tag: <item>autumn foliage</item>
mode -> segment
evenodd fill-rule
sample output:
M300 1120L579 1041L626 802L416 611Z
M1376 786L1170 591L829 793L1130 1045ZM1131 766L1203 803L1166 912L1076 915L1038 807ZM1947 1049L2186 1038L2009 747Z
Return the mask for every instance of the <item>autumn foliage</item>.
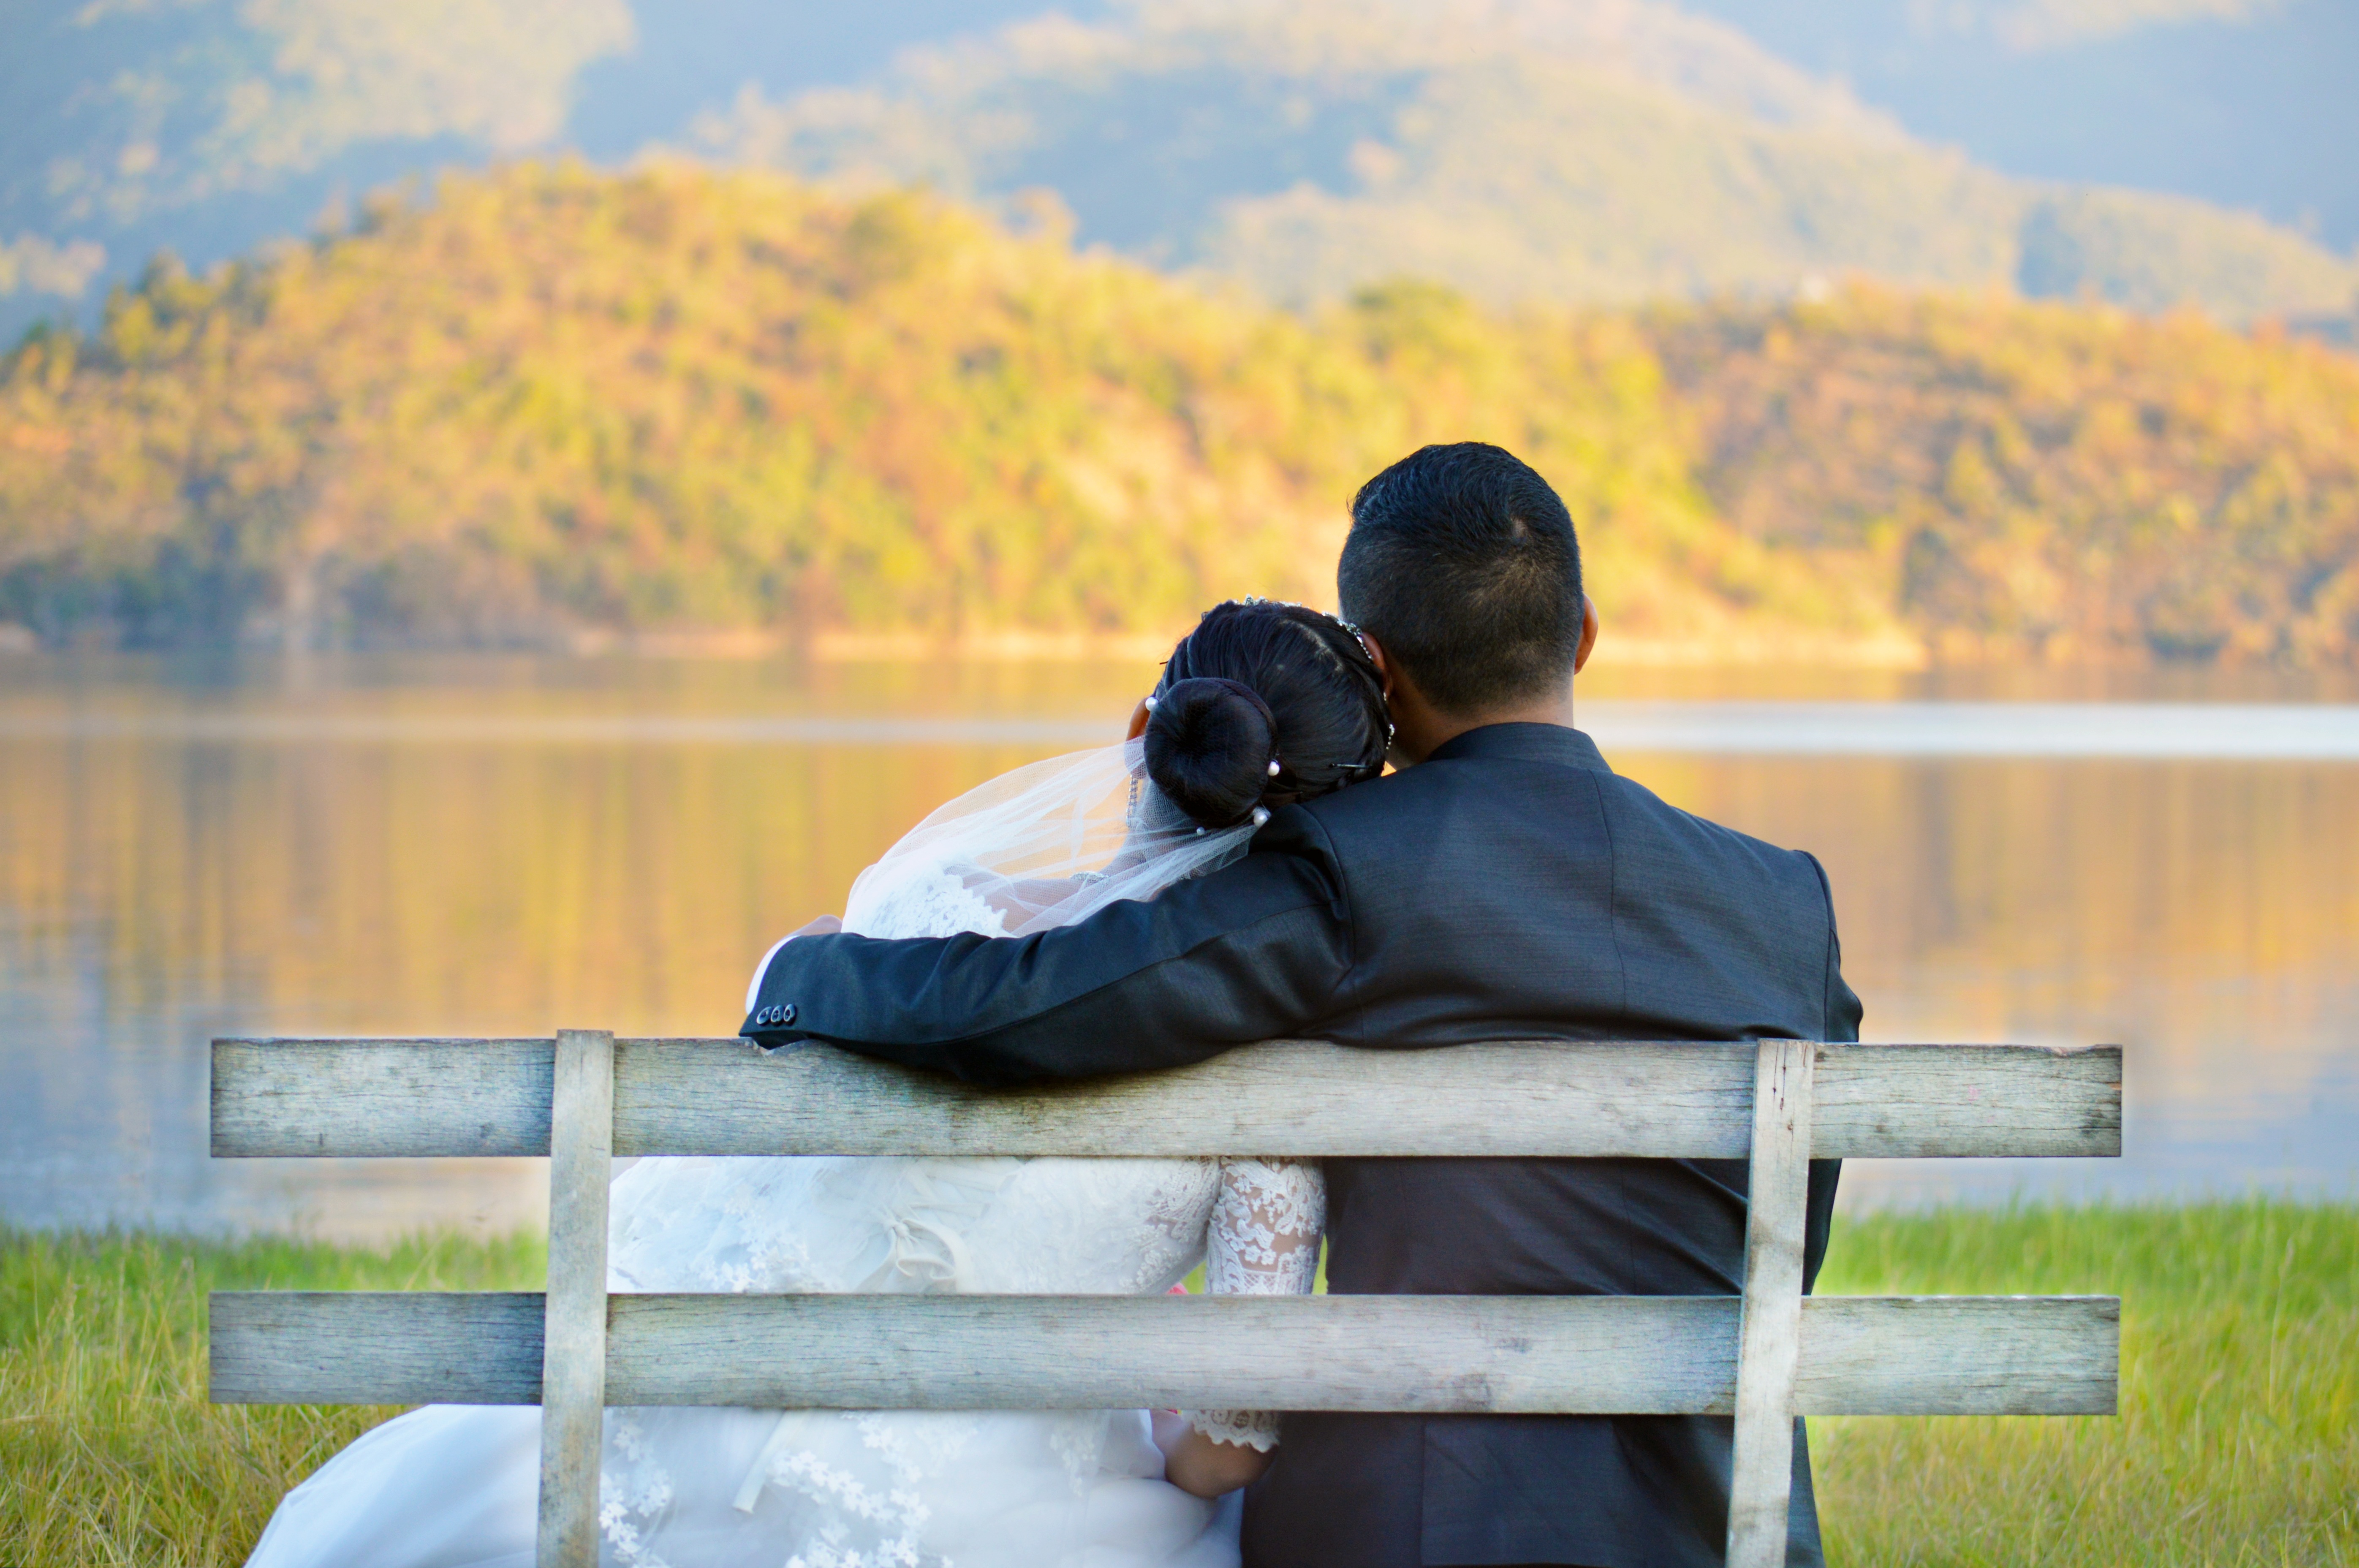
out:
M1643 312L1485 311L1431 286L1396 284L1303 317L1074 249L1053 209L1008 226L924 194L844 195L765 174L658 164L614 175L561 163L445 179L429 203L376 202L353 229L196 278L165 263L114 299L93 334L36 333L0 367L0 615L54 643L558 643L584 634L752 631L780 638L1165 633L1211 600L1248 590L1324 600L1352 489L1383 463L1426 440L1492 438L1526 455L1561 489L1584 530L1593 592L1622 635L1664 646L1820 655L1930 648L1966 654L2351 662L2359 652L2359 362L2310 344L2097 308L1847 288L1819 303Z

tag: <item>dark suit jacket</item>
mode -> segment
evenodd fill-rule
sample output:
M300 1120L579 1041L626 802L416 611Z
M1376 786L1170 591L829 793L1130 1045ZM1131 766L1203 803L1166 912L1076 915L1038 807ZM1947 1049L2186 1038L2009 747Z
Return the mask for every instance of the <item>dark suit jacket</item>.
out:
M745 1032L765 1041L809 1038L989 1085L1175 1066L1264 1037L1310 1036L1368 1048L1426 1047L1496 1038L1855 1040L1860 1004L1842 979L1830 894L1817 862L1699 819L1614 774L1582 732L1517 723L1462 734L1420 766L1276 813L1239 864L1070 926L1021 938L882 941L844 935L789 942L770 962ZM1407 1568L1415 1564L1567 1563L1603 1568L1705 1568L1723 1561L1732 1425L1722 1418L1354 1416L1307 1413L1288 1416L1277 1462L1247 1498L1245 1557L1258 1568ZM1746 1177L1743 1162L1609 1160L1330 1160L1329 1289L1339 1292L1725 1294L1741 1290ZM1809 1467L1798 1422L1792 1565L1821 1562ZM1813 1167L1807 1278L1823 1256L1836 1171Z

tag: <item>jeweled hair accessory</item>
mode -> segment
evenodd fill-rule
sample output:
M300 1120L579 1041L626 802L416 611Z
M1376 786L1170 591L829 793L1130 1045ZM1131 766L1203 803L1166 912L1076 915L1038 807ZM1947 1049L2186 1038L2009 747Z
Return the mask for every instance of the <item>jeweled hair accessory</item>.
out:
M1247 596L1224 601L1225 603L1245 606L1271 606L1303 610L1327 620L1362 641L1364 649L1364 634L1357 625L1333 612L1298 601L1277 600L1259 596Z

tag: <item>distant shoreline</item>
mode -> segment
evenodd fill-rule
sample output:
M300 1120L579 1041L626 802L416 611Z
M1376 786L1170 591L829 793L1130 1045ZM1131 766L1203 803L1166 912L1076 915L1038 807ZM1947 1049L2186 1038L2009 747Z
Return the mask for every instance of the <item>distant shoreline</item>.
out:
M784 633L734 631L588 634L576 639L574 651L587 654L636 653L653 656L764 657L799 650L821 664L950 657L978 662L1049 662L1107 659L1160 661L1187 630L1178 625L1166 633L1062 633L1005 631L942 637L916 633L825 632L799 642ZM1928 668L1931 658L1919 639L1886 633L1855 636L1811 632L1699 638L1613 636L1607 647L1616 663L1650 667L1702 667L1770 660L1838 667L1913 671Z
M1163 633L1070 633L1015 630L941 636L915 632L830 631L799 635L777 629L726 628L629 632L588 629L546 637L523 638L510 647L424 642L310 650L312 654L381 653L527 653L592 657L618 654L664 658L759 659L795 654L823 664L924 660L948 657L980 663L1045 663L1112 660L1160 662L1188 628L1177 625ZM1920 639L1888 632L1856 635L1811 631L1773 631L1690 639L1609 633L1606 650L1615 664L1649 668L1697 668L1769 662L1850 669L1922 671L1935 662ZM44 647L30 628L0 622L0 656L69 653ZM288 653L266 640L245 640L233 645L240 653ZM2024 661L1994 656L1944 662L2001 665ZM2069 662L2108 666L2125 663L2116 658Z
M164 648L127 647L106 641L50 647L22 624L0 622L0 659L86 654L179 656L214 654L325 658L394 654L512 655L751 661L791 657L823 665L952 660L975 664L1159 663L1188 629L1179 624L1162 632L1052 632L1020 629L954 634L837 630L802 633L774 628L685 628L637 631L584 628L522 633L510 642L386 638L294 651L266 633L223 643ZM1601 664L1650 671L1771 666L1913 674L1941 669L2097 671L2275 667L2242 659L2171 659L2114 648L2058 646L2040 655L2028 655L2017 645L1949 637L1937 649L1915 635L1888 628L1862 633L1771 626L1684 638L1618 632L1609 618L1599 654Z

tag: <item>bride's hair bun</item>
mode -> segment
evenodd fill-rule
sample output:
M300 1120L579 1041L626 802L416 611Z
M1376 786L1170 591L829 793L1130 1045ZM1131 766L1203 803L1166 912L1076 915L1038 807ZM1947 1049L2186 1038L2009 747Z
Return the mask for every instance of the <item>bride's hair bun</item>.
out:
M1270 764L1276 753L1277 725L1269 707L1258 693L1242 682L1216 676L1176 680L1155 695L1143 739L1145 762L1150 778L1165 797L1200 826L1223 828L1244 820L1260 802L1271 778Z

